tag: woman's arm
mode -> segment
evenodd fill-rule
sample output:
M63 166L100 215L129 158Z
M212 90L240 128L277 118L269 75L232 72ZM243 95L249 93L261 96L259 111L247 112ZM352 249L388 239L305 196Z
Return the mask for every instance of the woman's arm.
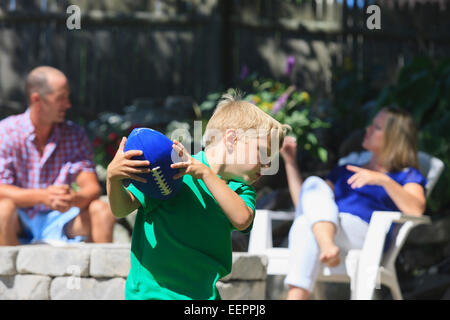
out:
M296 207L298 204L299 193L300 193L302 182L303 182L301 176L299 168L296 162L286 162L285 160L285 167L288 184L290 195L293 202Z
M422 186L417 183L408 183L403 186L398 183L386 174L379 172L349 165L348 164L347 169L356 173L350 177L348 181L352 188L359 188L365 185L378 185L383 187L396 206L402 213L414 216L422 216L425 210L426 202L425 192Z
M413 216L422 216L425 211L426 205L426 200L425 193L423 188L420 184L416 183L409 183L402 186L387 175L388 179L382 185L392 200L399 209L403 213Z
M286 136L283 142L282 148L280 149L280 153L283 158L285 164L285 168L288 184L290 195L293 202L296 207L298 203L298 199L302 183L301 173L297 163L297 156L296 158L297 150L297 146L295 137Z

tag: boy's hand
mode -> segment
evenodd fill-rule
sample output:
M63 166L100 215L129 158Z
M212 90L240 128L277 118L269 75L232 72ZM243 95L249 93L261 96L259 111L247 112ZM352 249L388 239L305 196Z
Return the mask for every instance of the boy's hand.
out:
M175 163L171 164L171 168L175 169L180 168L182 172L179 173L174 176L173 179L178 179L182 177L186 174L188 174L197 179L201 179L207 174L211 172L210 168L209 168L201 162L195 159L191 156L189 154L185 148L181 143L174 139L173 149L177 152L179 156L182 160L182 162Z
M120 144L118 149L113 159L107 168L107 176L112 182L113 180L120 181L126 179L132 179L144 183L148 181L141 177L137 176L137 174L148 173L151 171L150 167L150 162L146 160L132 160L131 157L139 156L144 153L140 150L130 150L124 153L124 148L127 138L123 137Z

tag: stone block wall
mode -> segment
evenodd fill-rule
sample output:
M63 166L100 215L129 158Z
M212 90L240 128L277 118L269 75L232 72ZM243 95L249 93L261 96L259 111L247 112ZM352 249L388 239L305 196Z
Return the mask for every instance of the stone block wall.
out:
M66 245L62 247L43 244L12 247L0 247L0 299L19 300L35 299L40 300L103 300L119 300L124 299L125 282L130 268L130 244L88 244ZM265 299L267 257L251 255L244 253L233 253L233 263L232 272L216 284L224 300L246 299Z

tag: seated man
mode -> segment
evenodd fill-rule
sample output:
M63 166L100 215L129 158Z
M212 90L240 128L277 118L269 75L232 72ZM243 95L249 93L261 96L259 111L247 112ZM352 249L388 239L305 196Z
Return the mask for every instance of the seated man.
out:
M26 80L26 91L29 107L23 114L11 116L0 122L0 245L14 245L45 241L54 241L75 242L84 240L90 242L111 242L115 219L108 204L99 200L101 189L97 179L91 146L85 131L73 122L65 120L66 111L71 107L68 80L62 72L52 67L40 66L31 71Z

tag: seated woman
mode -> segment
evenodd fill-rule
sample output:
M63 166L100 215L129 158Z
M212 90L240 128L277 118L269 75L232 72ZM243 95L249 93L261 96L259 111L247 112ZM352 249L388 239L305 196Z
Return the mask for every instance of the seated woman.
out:
M303 183L296 161L296 143L294 138L286 136L280 153L284 159L290 193L296 208L295 219L289 233L289 246L290 254L289 269L285 282L289 289L287 299L307 299L314 288L315 281L322 263L334 269L340 267L341 259L348 250L362 248L372 213L376 211L400 211L408 215L420 216L424 213L426 200L424 188L426 180L418 169L417 148L417 135L413 120L407 112L396 108L388 107L381 110L366 129L366 133L362 146L373 154L369 162L360 167L355 165L338 166L330 172L325 181L317 177L309 177Z

